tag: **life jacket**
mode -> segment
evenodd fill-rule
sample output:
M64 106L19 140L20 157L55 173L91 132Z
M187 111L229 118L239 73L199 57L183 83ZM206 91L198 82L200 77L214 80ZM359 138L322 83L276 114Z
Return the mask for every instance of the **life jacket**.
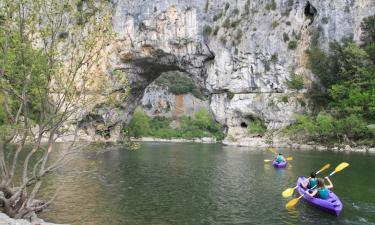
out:
M319 188L318 191L319 198L324 199L328 199L329 197L329 191L328 189L324 187L325 188Z
M277 162L283 162L284 160L282 156L280 155L278 155L276 159Z
M310 178L309 183L309 188L311 189L312 188L316 188L317 186L317 179L315 178Z

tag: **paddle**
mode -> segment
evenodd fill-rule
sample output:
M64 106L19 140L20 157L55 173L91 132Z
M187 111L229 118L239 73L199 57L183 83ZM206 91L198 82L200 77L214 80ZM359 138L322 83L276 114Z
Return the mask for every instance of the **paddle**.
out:
M288 157L285 159L289 161L293 160L293 157ZM274 160L266 159L265 158L264 162L270 162Z
M272 147L267 148L268 150L275 154L276 154L276 152L274 148Z
M287 188L286 190L282 192L282 196L285 198L289 197L293 194L294 190L299 186L296 186L292 188ZM315 173L318 174L323 171L329 168L330 166L330 164L327 164L323 166L320 170Z
M349 164L345 162L344 162L340 164L339 164L332 173L330 173L328 177L333 175L334 174L341 171L347 167L349 166ZM305 194L303 194L297 198L290 200L285 206L286 208L290 208L295 206L298 202ZM314 186L313 188L315 188Z

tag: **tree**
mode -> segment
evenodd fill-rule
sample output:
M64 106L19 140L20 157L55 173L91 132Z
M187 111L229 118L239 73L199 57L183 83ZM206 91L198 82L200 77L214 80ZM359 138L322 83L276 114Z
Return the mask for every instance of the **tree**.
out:
M36 196L43 182L43 178L65 165L72 159L72 155L78 151L80 147L74 140L66 151L60 152L58 157L50 157L55 150L54 145L57 139L65 135L72 134L76 136L78 127L73 130L66 129L68 124L77 124L83 110L93 101L94 97L86 95L87 90L93 85L92 73L99 74L97 65L100 61L104 53L104 49L112 39L113 35L110 29L110 5L92 0L3 0L0 4L0 101L2 108L0 115L0 204L3 212L14 218L25 218L30 217L50 204L55 196L46 202L35 200ZM22 151L26 156L23 160L19 156ZM10 156L10 161L6 160Z
M134 113L132 118L127 128L130 136L136 137L140 137L145 136L150 132L150 120L148 116L142 109L138 108L137 108Z
M374 15L372 16L371 16L364 18L361 24L362 33L361 40L366 44L375 42L375 15Z

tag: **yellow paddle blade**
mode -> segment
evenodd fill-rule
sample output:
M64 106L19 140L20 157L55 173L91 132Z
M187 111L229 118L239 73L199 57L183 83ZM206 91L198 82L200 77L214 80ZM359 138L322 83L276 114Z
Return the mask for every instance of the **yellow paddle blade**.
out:
M330 168L330 164L327 164L325 165L318 171L315 173L317 174L329 168Z
M271 162L272 160L265 159L264 162Z
M271 151L271 152L276 154L275 149L271 147L267 149L270 151Z
M290 208L294 207L303 196L302 194L301 196L300 196L297 198L295 198L289 201L285 206L286 208Z
M290 197L293 193L295 189L295 187L293 188L287 188L284 192L283 190L282 195L285 199L286 198Z
M287 157L286 159L290 161L293 160L293 157Z
M349 166L349 164L345 162L344 162L340 164L335 168L335 171L336 173L344 169Z

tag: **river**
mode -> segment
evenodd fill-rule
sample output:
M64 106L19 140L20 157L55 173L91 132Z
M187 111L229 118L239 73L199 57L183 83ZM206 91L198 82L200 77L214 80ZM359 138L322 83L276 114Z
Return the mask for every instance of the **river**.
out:
M59 187L59 195L52 206L41 214L41 217L51 222L79 225L185 225L264 224L375 224L375 155L356 153L348 153L282 150L285 155L294 157L294 161L285 169L274 169L270 163L264 163L263 159L271 159L274 155L268 151L257 150L241 147L223 146L218 144L170 143L141 143L141 148L135 152L119 149L97 154L90 152L83 154L68 167L47 180L42 197L50 195ZM349 167L332 177L335 192L343 202L344 208L341 216L337 218L312 207L302 200L297 205L294 211L285 210L284 206L289 199L284 199L280 193L288 187L294 187L298 176L310 174L311 170L318 170L327 162L333 166L322 174L327 175L336 165L344 161L350 163Z

